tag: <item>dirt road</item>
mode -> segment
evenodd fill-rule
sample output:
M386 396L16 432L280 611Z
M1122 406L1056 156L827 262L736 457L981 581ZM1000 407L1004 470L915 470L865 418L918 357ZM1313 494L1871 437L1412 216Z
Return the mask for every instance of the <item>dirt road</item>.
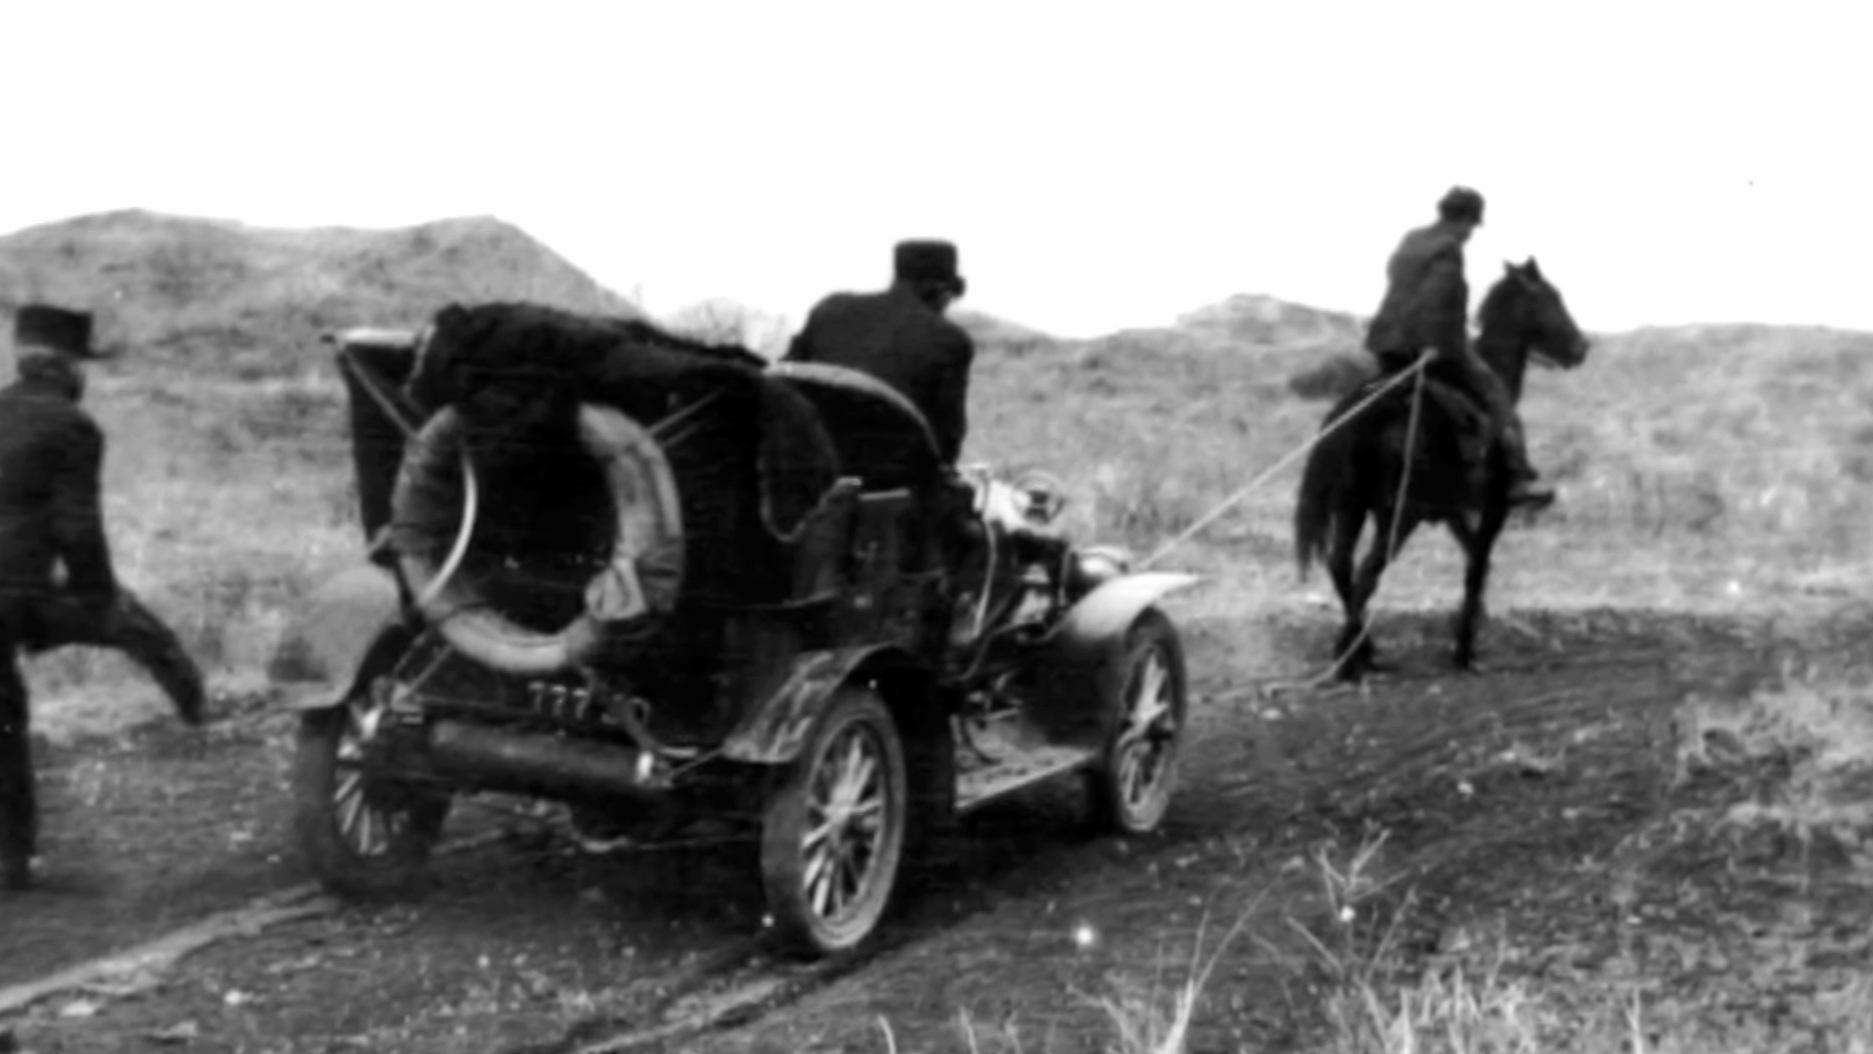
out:
M25 1051L237 1051L916 1050L1002 1049L1103 1050L1114 1029L1103 999L1123 1004L1182 982L1201 926L1208 950L1238 918L1249 922L1223 955L1199 1008L1196 1049L1277 1048L1298 1041L1316 1021L1321 959L1295 924L1349 937L1412 897L1400 938L1433 950L1470 919L1539 889L1544 873L1605 857L1660 801L1671 766L1671 706L1688 691L1742 692L1787 652L1757 628L1672 614L1517 612L1496 621L1484 636L1485 672L1456 676L1442 667L1443 617L1389 616L1385 642L1400 666L1362 689L1269 690L1269 681L1319 660L1332 626L1321 616L1187 625L1196 703L1182 789L1161 834L1132 844L1085 834L1073 786L1046 787L978 814L908 880L903 906L875 948L857 960L804 966L766 951L752 845L730 843L607 858L578 854L549 819L465 804L450 829L478 843L437 860L433 890L415 903L356 908L292 889L304 879L285 840L290 720L252 708L202 735L167 726L44 753L50 891L0 901L0 986L18 986L286 889L285 912L188 953L44 996L1 1020ZM1384 832L1368 871L1385 883L1336 924L1314 860L1340 861Z

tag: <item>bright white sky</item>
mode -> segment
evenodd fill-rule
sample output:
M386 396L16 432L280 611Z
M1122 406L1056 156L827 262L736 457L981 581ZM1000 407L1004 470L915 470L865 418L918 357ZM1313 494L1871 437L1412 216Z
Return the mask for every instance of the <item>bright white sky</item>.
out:
M973 307L1066 336L1158 323L1240 291L1367 313L1380 298L1385 255L1456 181L1484 190L1490 213L1470 252L1474 284L1489 282L1504 258L1536 254L1588 329L1750 319L1873 328L1873 82L1866 56L1873 6L1863 3L1177 3L866 2L452 3L103 2L8 4L0 82L7 115L0 165L0 232L89 212L132 206L274 226L399 226L447 216L491 214L517 224L657 315L717 295L797 318L825 291L882 286L895 238L939 235L959 241Z

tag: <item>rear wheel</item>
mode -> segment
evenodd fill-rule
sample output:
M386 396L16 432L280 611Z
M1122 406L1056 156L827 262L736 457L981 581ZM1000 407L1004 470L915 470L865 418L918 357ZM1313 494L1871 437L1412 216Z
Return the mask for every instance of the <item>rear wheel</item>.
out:
M1118 712L1118 725L1106 744L1102 758L1087 774L1087 789L1093 817L1100 826L1128 834L1142 834L1156 829L1167 810L1175 787L1178 759L1187 712L1185 663L1180 639L1169 618L1152 608L1136 619L1127 634L1121 660L1108 669L1099 688L1103 704Z
M369 772L365 765L366 745L374 734L382 709L372 704L369 690L362 690L342 705L303 714L295 758L295 822L298 841L314 874L327 887L348 896L374 898L409 892L415 885L439 836L451 802L447 795L403 784Z
M770 793L763 818L762 871L769 909L781 937L801 949L820 956L854 948L873 932L888 906L902 860L907 820L907 775L903 748L894 721L876 693L861 687L841 688L809 736L805 747Z

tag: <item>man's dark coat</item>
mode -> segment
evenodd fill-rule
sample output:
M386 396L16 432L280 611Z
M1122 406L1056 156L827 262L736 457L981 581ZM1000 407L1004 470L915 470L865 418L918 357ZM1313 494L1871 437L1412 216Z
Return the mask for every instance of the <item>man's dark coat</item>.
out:
M0 391L0 607L41 598L53 591L55 565L64 565L63 591L105 604L117 591L100 511L99 476L104 450L103 434L70 394L47 380L28 377Z
M964 330L918 299L908 286L900 283L883 292L868 294L837 293L816 304L785 357L790 361L826 363L861 370L893 386L919 408L930 425L944 463L955 462L967 432L967 384L974 351L972 340Z
M1435 348L1442 359L1456 360L1467 351L1468 288L1464 272L1463 244L1454 231L1440 223L1412 230L1404 237L1387 264L1388 287L1385 297L1368 330L1366 348L1383 358L1393 356L1414 358L1423 347Z
M104 446L102 433L76 402L76 389L46 376L26 377L0 392L0 877L9 888L26 884L26 862L36 851L38 822L28 733L30 720L26 690L17 665L17 649L44 637L39 617L55 590L54 567L64 565L66 591L104 607L116 590L99 509L99 472Z

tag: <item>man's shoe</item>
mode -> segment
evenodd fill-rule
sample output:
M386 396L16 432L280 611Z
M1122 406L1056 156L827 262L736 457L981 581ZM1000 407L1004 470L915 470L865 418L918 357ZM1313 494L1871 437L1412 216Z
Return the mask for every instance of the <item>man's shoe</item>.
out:
M1518 479L1511 484L1508 493L1508 501L1511 506L1530 509L1531 511L1543 509L1553 504L1556 499L1556 492L1551 488L1532 479Z

